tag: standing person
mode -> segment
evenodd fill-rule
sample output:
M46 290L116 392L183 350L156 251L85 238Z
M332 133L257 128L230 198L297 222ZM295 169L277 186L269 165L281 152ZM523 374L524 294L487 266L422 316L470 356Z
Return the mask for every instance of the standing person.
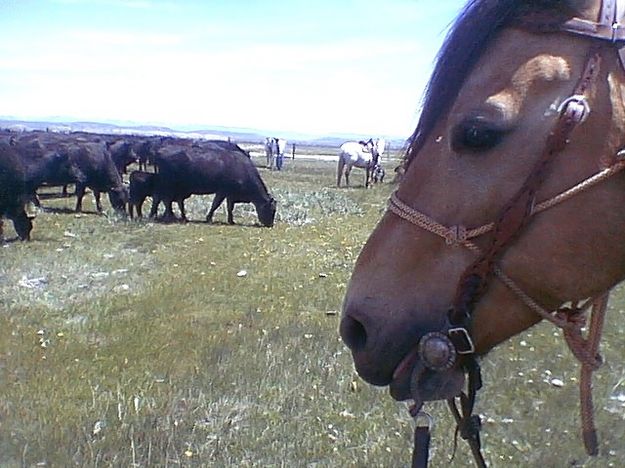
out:
M274 141L275 139L271 137L266 137L265 142L265 147L267 164L267 168L271 170L273 170L274 160Z
M279 138L275 138L276 146L276 166L277 170L281 170L283 165L284 159L284 153L286 148L287 142L286 140Z

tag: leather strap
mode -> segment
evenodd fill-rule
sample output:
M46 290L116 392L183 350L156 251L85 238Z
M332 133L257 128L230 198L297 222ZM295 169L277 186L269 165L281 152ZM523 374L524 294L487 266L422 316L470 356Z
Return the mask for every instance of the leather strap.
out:
M454 397L447 400L448 406L456 422L456 428L454 444L454 452L458 435L467 442L470 448L476 464L479 468L486 468L487 466L481 451L481 442L480 433L482 426L480 415L473 414L477 393L482 387L481 369L478 362L473 358L467 368L468 381L466 393L462 392L458 398L460 403L460 410L458 409Z
M625 2L616 0L603 0L599 17L597 21L588 20L579 18L572 18L562 23L556 24L528 18L528 21L520 20L521 26L531 29L548 32L562 31L586 37L594 38L612 43L616 46L623 69L625 70Z
M573 18L567 21L560 26L560 30L589 37L607 40L611 42L615 42L616 38L622 34L622 26L618 24L619 18L617 18L617 9L616 0L603 0L598 22L577 18Z
M429 427L421 426L416 426L414 434L414 446L411 467L414 468L427 468L429 457L429 449L431 438Z
M431 437L431 430L433 423L432 417L429 414L422 411L415 405L410 408L410 413L415 420L414 441L411 468L427 468L429 459L429 452Z
M495 223L494 234L485 252L472 264L466 269L459 281L452 309L449 314L450 327L459 327L469 330L474 307L487 288L490 278L494 272L495 261L512 242L530 219L534 205L537 191L541 186L548 170L555 158L567 145L570 135L579 122L565 112L560 115L554 129L548 136L545 148L519 191L502 210ZM593 47L586 61L582 75L572 95L583 96L596 80L599 70L600 56L597 48Z

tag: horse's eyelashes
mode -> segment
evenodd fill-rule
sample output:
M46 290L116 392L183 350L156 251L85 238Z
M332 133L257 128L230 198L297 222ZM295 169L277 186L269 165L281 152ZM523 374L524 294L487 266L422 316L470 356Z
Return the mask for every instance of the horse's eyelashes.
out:
M460 123L453 128L451 138L452 149L457 152L476 152L485 151L494 147L500 142L505 133L505 129L491 122L478 118L471 118Z

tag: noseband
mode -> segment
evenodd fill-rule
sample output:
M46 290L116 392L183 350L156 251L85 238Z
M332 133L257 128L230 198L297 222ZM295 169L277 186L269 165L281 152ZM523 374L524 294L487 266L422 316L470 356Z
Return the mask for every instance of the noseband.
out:
M401 218L444 239L448 246L462 246L477 254L477 259L466 268L458 282L454 299L443 330L426 334L419 341L414 351L424 365L433 371L441 371L452 367L458 357L468 377L468 392L460 394L460 412L453 397L448 402L462 437L468 440L478 466L487 466L481 454L479 435L480 423L479 416L472 414L477 392L481 386L481 376L470 331L475 307L486 291L493 276L497 277L531 310L561 328L568 345L582 366L580 385L583 438L588 455L598 454L598 443L593 418L591 387L591 373L602 364L598 349L604 315L607 305L609 290L585 302L549 311L530 296L497 266L499 259L534 216L592 187L625 169L625 153L620 151L611 165L548 200L536 204L536 195L556 157L565 149L574 130L586 120L591 109L588 100L597 81L601 59L601 43L609 42L617 48L621 64L625 67L625 3L617 0L603 0L598 22L574 18L556 25L526 17L515 25L532 31L547 32L565 32L600 40L591 47L581 75L571 95L561 103L557 120L547 139L545 147L520 189L505 205L494 222L473 228L462 226L446 226L403 202L395 192L390 197L389 210ZM423 427L417 426L415 434L415 452L413 456L413 466L426 466L429 435L423 436ZM471 239L488 233L492 234L483 250ZM585 338L581 332L586 322L585 314L592 304L589 330ZM418 382L413 382L412 393L418 393ZM418 407L422 402L418 395L414 395ZM413 407L414 414L421 410ZM413 374L413 380L420 377Z

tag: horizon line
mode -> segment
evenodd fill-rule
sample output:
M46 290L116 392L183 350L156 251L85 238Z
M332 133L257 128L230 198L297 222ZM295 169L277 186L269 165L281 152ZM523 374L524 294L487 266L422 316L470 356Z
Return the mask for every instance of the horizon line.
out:
M290 134L310 137L327 138L350 136L362 137L371 135L370 133L354 131L345 131L329 132L290 130L277 131L265 128L246 126L214 125L172 124L149 122L140 122L129 120L103 119L101 120L81 119L59 116L52 116L28 118L13 116L0 115L0 122L10 122L16 124L44 124L57 125L90 124L112 126L119 128L140 129L151 128L155 130L164 130L183 133L195 133L220 130L232 133L253 133L259 136L277 134ZM395 135L378 135L391 140L407 140L408 136Z

